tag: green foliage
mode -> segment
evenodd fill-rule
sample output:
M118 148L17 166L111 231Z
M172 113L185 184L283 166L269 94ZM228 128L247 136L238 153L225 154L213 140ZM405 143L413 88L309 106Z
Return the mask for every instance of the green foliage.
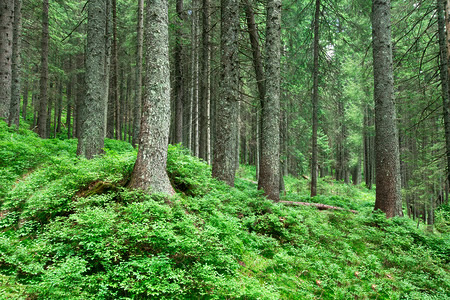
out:
M449 267L450 248L448 232L442 229L440 236L423 231L407 218L386 220L383 214L371 212L374 194L363 187L354 187L331 181L326 177L318 184L326 194L310 199L305 193L305 181L289 177L285 179L287 189L286 200L316 202L358 210L358 214L345 211L320 211L313 207L288 206L265 199L254 183L254 167L242 166L233 189L211 177L211 168L179 146L169 146L168 172L172 182L179 193L171 198L159 194L151 195L123 188L132 169L136 153L127 143L106 140L105 155L89 161L75 157L75 141L42 141L29 131L22 134L2 130L0 143L7 146L2 151L18 154L14 160L3 160L4 167L12 169L10 187L2 198L0 222L2 229L0 237L0 291L2 296L15 299L35 298L40 299L220 299L231 298L254 299L344 299L354 298L385 299L449 299L450 282ZM42 157L26 151L34 143L40 144ZM448 221L447 208L443 207L439 218L441 226ZM11 138L22 143L8 144Z

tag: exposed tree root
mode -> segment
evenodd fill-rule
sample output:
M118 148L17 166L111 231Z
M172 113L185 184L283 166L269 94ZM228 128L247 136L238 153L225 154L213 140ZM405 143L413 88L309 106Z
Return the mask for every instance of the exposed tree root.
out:
M318 208L320 210L338 210L349 211L353 213L357 214L358 212L354 210L345 209L345 208L327 205L319 203L298 202L289 201L278 201L287 205L297 205L310 206L314 206Z

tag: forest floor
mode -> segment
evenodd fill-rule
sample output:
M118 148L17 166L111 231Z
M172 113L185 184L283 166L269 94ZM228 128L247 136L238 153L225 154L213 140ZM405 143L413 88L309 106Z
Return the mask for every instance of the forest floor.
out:
M320 210L313 206L275 203L264 198L255 183L255 168L243 165L238 172L234 189L212 178L210 167L178 146L169 146L168 174L178 194L170 198L157 194L150 196L138 191L130 191L126 187L136 156L136 151L126 142L105 140L105 154L90 161L76 156L76 140L40 139L23 125L17 134L0 121L0 299L450 299L450 205L437 209L434 232L406 217L386 220L383 214L373 212L374 192L363 187L348 185L327 178L319 179L318 197L308 197L308 180L285 177L286 191L282 201L315 203L344 208L344 210Z

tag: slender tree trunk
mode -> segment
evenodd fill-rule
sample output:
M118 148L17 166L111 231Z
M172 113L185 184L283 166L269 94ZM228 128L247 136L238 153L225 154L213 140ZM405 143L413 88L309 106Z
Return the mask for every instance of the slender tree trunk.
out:
M184 108L183 79L182 53L183 49L182 42L182 33L181 28L183 24L183 0L176 0L176 7L177 19L176 23L177 29L175 35L175 52L174 56L175 78L175 85L174 89L175 97L175 104L174 143L182 143L183 137L183 112Z
M388 218L403 215L402 208L399 151L399 145L394 97L394 82L393 77L392 54L391 33L390 26L391 22L390 17L390 0L374 0L373 5L373 54L374 76L375 120L376 133L375 140L376 166L376 198L375 209L383 210Z
M225 182L230 186L234 186L235 173L236 169L236 156L237 146L236 141L237 135L238 109L239 77L239 47L238 43L239 33L239 0L222 0L221 5L221 75L220 87L221 95L217 103L216 124L217 128L214 149L214 155L212 173L213 176Z
M41 69L40 86L39 109L38 119L37 121L38 133L41 138L47 138L48 136L47 128L48 114L48 52L49 35L48 22L48 11L49 5L48 0L43 0L42 28L41 47Z
M281 0L268 0L267 5L266 38L266 45L265 72L266 78L264 103L262 107L261 124L261 152L258 188L263 190L269 199L279 202L280 180L280 126L279 122L280 114L280 82L281 30Z
M320 0L316 0L315 16L314 21L314 48L313 85L312 105L313 109L312 122L312 149L311 172L311 197L316 196L317 194L317 188L318 154L317 136L318 126L318 107L319 103L318 94L318 70L319 66L318 62L319 58L319 32L320 10Z
M145 40L146 46L146 92L143 104L143 108L138 156L131 178L130 187L142 189L149 193L160 193L175 194L166 172L167 151L170 125L170 81L169 58L168 27L168 0L147 0L146 11L146 36Z
M12 67L13 35L14 11L14 0L2 0L0 7L0 66L1 64L0 73L0 118L7 122L9 117L11 96L12 72Z
M25 121L27 117L27 113L29 94L29 84L28 80L25 80L24 84L23 95L22 116L22 117Z
M105 0L91 0L88 4L88 23L85 82L86 86L86 94L81 104L81 115L78 115L80 126L77 154L90 159L102 153L104 145L105 125L105 96L107 84L106 82L107 78L106 73L107 33L106 29L107 23L107 4Z
M210 60L211 56L210 35L210 0L203 0L203 13L202 18L203 26L202 39L203 37L202 58L202 67L200 87L200 92L199 109L200 113L199 120L200 120L199 127L199 157L209 163L210 161L210 109L210 86L211 82L210 77Z
M72 70L71 68L72 68L71 58L70 57L69 64L69 78L66 84L67 84L67 105L66 118L67 138L70 139L72 138L71 125L71 119L73 102L72 89L73 84L72 83L72 79L73 79L71 74Z
M193 62L192 71L193 99L192 100L192 116L191 147L191 151L194 156L199 156L199 94L199 40L199 21L201 14L199 14L199 8L200 0L193 0L193 30L192 28L193 36L193 43L192 64Z
M21 13L21 0L14 0L14 17L13 36L12 59L11 101L10 105L9 122L9 126L15 125L17 129L19 128L20 110L20 93L21 85L20 87L21 73L21 30L22 26Z
M142 93L142 70L143 36L143 18L144 0L138 0L138 16L137 33L136 66L136 77L135 94L133 114L133 133L132 144L135 148L139 143L139 138L141 115Z
M439 41L440 51L440 71L442 92L443 104L443 113L446 148L447 170L447 181L450 182L450 115L450 104L449 99L450 95L449 84L450 76L449 78L450 68L450 4L450 0L445 1L445 18L446 16L445 24L447 29L444 33L444 22L443 9L444 9L442 0L437 0Z
M117 34L117 21L116 0L111 0L112 8L112 42L111 55L112 61L110 71L111 69L110 78L110 87L109 91L112 93L109 96L113 99L115 111L114 110L115 136L116 140L121 140L122 133L121 130L121 106L119 94L119 86L118 82L119 78L119 64L118 57Z
M59 87L58 96L55 108L56 120L55 129L55 133L60 133L61 131L62 112L63 100L63 82L61 78L59 82Z

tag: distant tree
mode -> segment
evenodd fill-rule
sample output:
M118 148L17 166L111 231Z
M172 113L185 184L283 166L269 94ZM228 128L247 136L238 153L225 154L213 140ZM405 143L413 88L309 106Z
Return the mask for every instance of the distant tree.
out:
M261 153L258 184L258 188L263 190L269 199L279 201L280 179L280 124L279 120L280 116L280 69L281 47L281 0L268 0L267 5L266 34L266 39L265 74L266 78L265 85L265 97L262 105L261 134Z
M136 61L136 72L135 95L133 113L133 128L132 145L135 146L138 144L140 128L141 115L142 93L142 69L143 47L143 18L144 4L144 0L138 0L138 11L137 34Z
M183 0L176 0L177 28L175 34L174 64L174 70L175 68L174 76L175 110L174 114L175 118L174 127L174 143L181 143L183 140L183 123L184 101L185 96L183 92L184 92L183 63L183 56L182 33L182 27L184 18L183 7Z
M106 66L107 42L107 0L91 0L88 4L88 22L85 81L86 89L86 93L80 104L80 113L77 122L80 122L80 129L78 143L77 154L90 159L97 155L102 153L104 145L105 125L105 110L106 100L105 96L107 84Z
M211 12L210 5L211 5L210 0L203 0L202 17L202 53L201 66L200 87L199 102L198 106L199 112L199 157L209 163L210 163L210 100L211 96L210 92L211 80L211 47L210 43L211 37L211 25L210 16Z
M2 0L0 7L0 83L0 119L7 121L9 116L11 95L12 66L11 62L12 58L13 36L14 0Z
M234 186L235 173L236 169L237 134L238 110L239 72L239 46L238 42L239 36L239 0L222 0L221 5L221 67L220 96L216 105L216 134L215 138L212 174L215 177L225 182L230 186Z
M174 191L169 180L166 170L167 153L170 124L170 80L169 57L168 28L168 0L147 0L146 4L146 24L145 28L146 32L145 41L146 57L146 91L143 103L140 136L139 149L137 158L131 178L130 185L131 188L142 189L150 193L161 193L174 194Z
M22 25L21 12L22 0L14 0L14 13L13 36L12 63L11 91L11 98L9 118L8 124L17 128L19 127L20 111L20 97L21 87L20 83L21 61L21 29Z
M388 218L403 215L402 208L400 168L399 149L399 145L395 105L394 98L394 87L392 54L390 0L374 0L373 5L372 31L373 35L373 50L374 84L375 116L375 129L376 133L375 140L376 166L376 198L375 209L383 210Z
M37 129L38 133L41 138L47 138L48 136L47 128L48 112L48 62L49 40L49 18L48 14L49 6L48 0L43 0L42 13L42 26L41 49L41 67L40 82L39 105L39 110L37 124Z

